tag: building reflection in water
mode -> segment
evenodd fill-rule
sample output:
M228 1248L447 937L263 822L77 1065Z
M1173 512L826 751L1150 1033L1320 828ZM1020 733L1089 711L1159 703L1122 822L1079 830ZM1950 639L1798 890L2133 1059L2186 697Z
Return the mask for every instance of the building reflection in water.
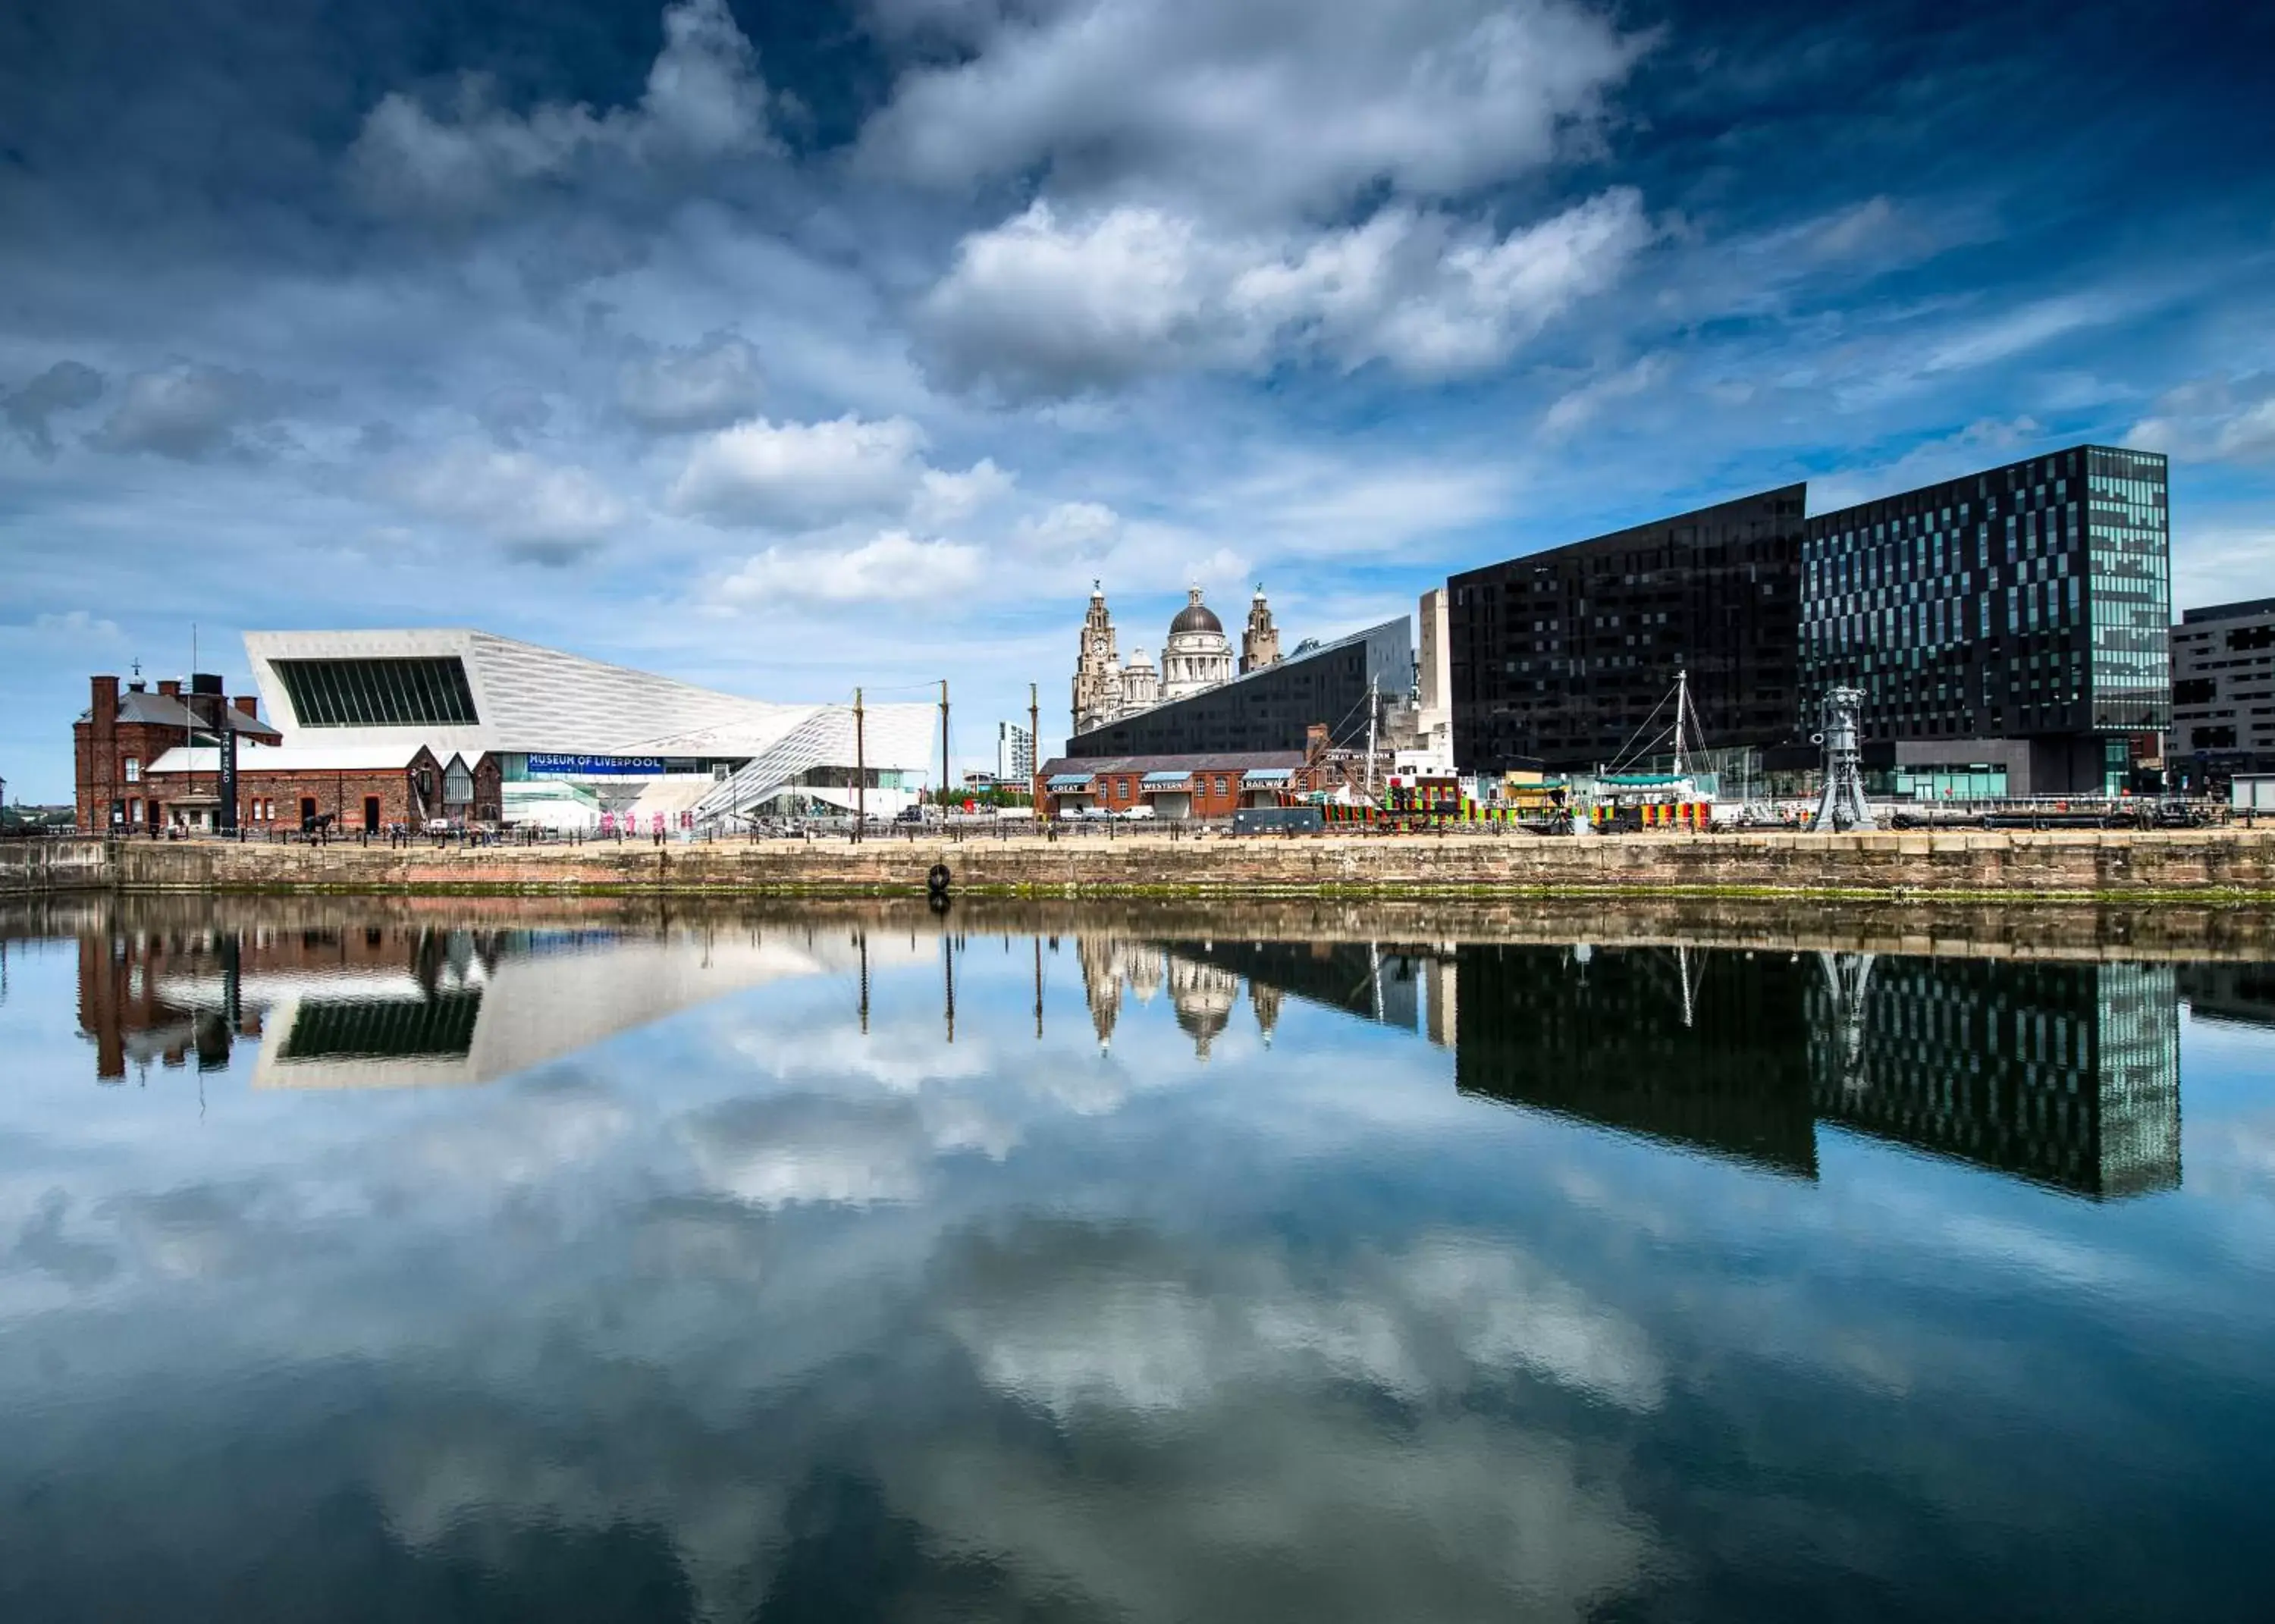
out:
M2275 1027L2275 964L2247 962L2181 964L2176 970L2177 988L2195 1018L2225 1023L2265 1028Z
M1175 998L1188 965L1242 975L1267 1034L1282 994L1419 1033L1455 1052L1455 1084L1462 1091L1711 1152L1795 1177L1817 1177L1821 1122L2094 1197L2116 1197L2176 1187L2181 1178L2177 972L2165 965L1659 948L1467 944L1456 946L1187 942L1085 944L1085 980L1102 1042L1110 1034L1120 993L1109 968L1159 952Z
M1465 1093L1585 1121L1809 1179L1818 1174L1818 1125L1828 1124L2098 1198L2172 1188L2181 1181L2178 1002L2183 994L2206 1016L2275 1023L2275 978L2263 966L2190 966L1667 948L1185 940L1089 933L1074 945L1096 1040L1109 1048L1126 1006L1162 999L1204 1062L1245 1005L1267 1045L1290 998L1421 1036L1454 1052L1455 1084ZM79 940L79 1021L104 1082L150 1066L223 1068L240 1039L259 1038L255 1087L361 1087L489 1081L572 1053L699 1001L785 977L836 973L857 984L865 1031L871 963L888 938L790 928L665 931L461 929L403 925L361 929L94 932ZM1044 974L1038 948L1032 1001L1040 1036Z
M1615 949L1482 944L1457 948L1456 1084L1462 1090L1736 1157L1786 1174L1814 1175L1817 1156L1800 1003L1817 969L1781 955L1758 955L1730 965L1713 962L1723 956L1690 949Z
M1810 986L1806 1009L1812 1103L1821 1120L2084 1194L2111 1197L2176 1187L2181 1178L2178 995L2172 965L1825 955L1826 973Z
M131 1066L181 1066L193 1054L202 1071L227 1067L238 1039L260 1038L252 1084L269 1088L358 1088L484 1083L567 1055L703 1001L782 978L836 971L852 966L858 944L777 931L640 934L591 930L475 930L398 926L367 928L84 933L79 940L79 1029L95 1046L98 1079L121 1082Z

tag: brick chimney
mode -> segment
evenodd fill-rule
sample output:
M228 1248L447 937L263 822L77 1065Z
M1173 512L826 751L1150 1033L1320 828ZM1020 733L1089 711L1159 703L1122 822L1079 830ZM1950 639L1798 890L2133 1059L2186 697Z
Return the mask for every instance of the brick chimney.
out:
M232 701L235 709L242 714L258 719L258 699L256 695L237 696Z
M75 773L83 797L79 809L79 825L86 833L101 834L109 830L111 803L118 796L117 737L119 680L114 674L91 676L91 704L86 756Z
M182 684L179 679L161 679L158 684L157 692L163 697L180 698Z

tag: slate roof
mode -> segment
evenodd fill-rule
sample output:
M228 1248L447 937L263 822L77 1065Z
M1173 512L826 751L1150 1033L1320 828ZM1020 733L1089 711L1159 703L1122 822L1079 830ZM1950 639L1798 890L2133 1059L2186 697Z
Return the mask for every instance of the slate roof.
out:
M179 699L149 691L121 690L116 720L118 723L137 723L212 732ZM270 724L230 706L225 713L231 730L245 736L281 739L281 733ZM78 721L91 721L92 709L81 711Z

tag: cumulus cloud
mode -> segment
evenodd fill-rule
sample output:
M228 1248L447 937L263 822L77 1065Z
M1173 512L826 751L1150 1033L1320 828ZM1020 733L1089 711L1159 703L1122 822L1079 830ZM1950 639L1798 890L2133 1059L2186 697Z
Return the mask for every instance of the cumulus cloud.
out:
M2275 374L2261 374L2243 377L2196 380L2159 397L2154 412L2136 424L2127 437L2128 443L2188 460L2255 464L2275 462Z
M664 349L625 362L618 373L617 402L626 416L646 429L661 432L716 428L736 422L757 410L764 389L757 349L739 335L723 331L708 335L693 346Z
M601 481L582 468L549 462L528 451L461 442L427 457L406 459L390 465L379 478L381 492L433 518L478 531L502 543L509 557L551 566L567 564L594 552L626 515L625 506Z
M491 208L516 185L563 174L586 154L608 150L644 163L673 158L706 159L770 147L767 125L768 92L758 72L755 53L722 0L683 0L662 12L664 40L637 106L596 113L587 104L544 103L519 114L493 106L491 86L477 75L460 79L453 104L439 117L404 92L389 92L369 112L348 156L351 178L368 202L383 212L445 217L472 215Z
M277 449L283 437L273 425L291 392L257 374L208 365L183 363L137 374L126 380L121 401L88 442L104 451L146 453L184 461L263 455Z
M55 416L91 406L100 400L105 385L102 373L82 363L68 359L54 364L14 389L0 393L0 413L34 454L44 459L52 457L57 449L50 422Z
M1009 496L1016 485L1015 476L1001 469L990 458L986 458L962 472L928 469L921 478L912 511L919 523L933 525L950 524L967 517Z
M851 548L787 549L771 547L748 560L720 585L720 593L728 601L750 604L776 601L843 604L922 601L969 587L979 578L983 559L979 548L944 540L921 540L896 529Z
M1458 375L1494 366L1577 300L1610 285L1651 236L1638 193L1621 187L1504 236L1440 213L1392 207L1345 230L1221 235L1196 219L1149 206L1124 205L1075 219L1039 200L1017 219L965 238L948 275L927 297L921 311L940 371L957 385L986 381L1013 396L1059 396L1112 386L1152 373L1187 366L1257 368L1285 355L1319 359L1349 371L1378 360L1418 379Z
M696 446L669 493L673 509L726 524L750 524L790 530L812 529L860 514L876 515L903 510L922 485L924 433L905 417L869 421L850 414L833 420L812 423L752 419L710 435Z
M1452 198L1554 157L1564 132L1593 125L1606 91L1624 77L1647 42L1620 34L1602 13L1568 0L1070 0L1040 8L1008 7L991 16L972 6L885 4L885 19L902 32L943 32L961 46L944 64L913 68L861 137L861 157L876 169L945 188L1043 169L1062 197L1086 189L1145 192L1160 182L1245 209L1295 210L1328 206L1379 185L1411 197Z

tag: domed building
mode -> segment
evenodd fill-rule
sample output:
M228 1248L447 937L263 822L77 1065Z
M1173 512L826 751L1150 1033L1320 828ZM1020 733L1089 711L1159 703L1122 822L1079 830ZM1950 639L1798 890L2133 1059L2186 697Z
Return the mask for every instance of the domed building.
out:
M1218 616L1206 606L1199 587L1189 588L1188 601L1171 621L1158 671L1142 651L1134 651L1127 665L1117 658L1115 631L1101 585L1094 584L1082 631L1072 693L1073 732L1081 735L1146 708L1193 696L1234 679L1236 667L1233 646ZM1252 603L1237 669L1243 673L1278 662L1278 638L1260 586Z
M1160 696L1163 703L1182 699L1230 680L1234 674L1234 658L1231 644L1218 616L1205 605L1200 587L1190 588L1188 604L1173 619L1161 660Z

